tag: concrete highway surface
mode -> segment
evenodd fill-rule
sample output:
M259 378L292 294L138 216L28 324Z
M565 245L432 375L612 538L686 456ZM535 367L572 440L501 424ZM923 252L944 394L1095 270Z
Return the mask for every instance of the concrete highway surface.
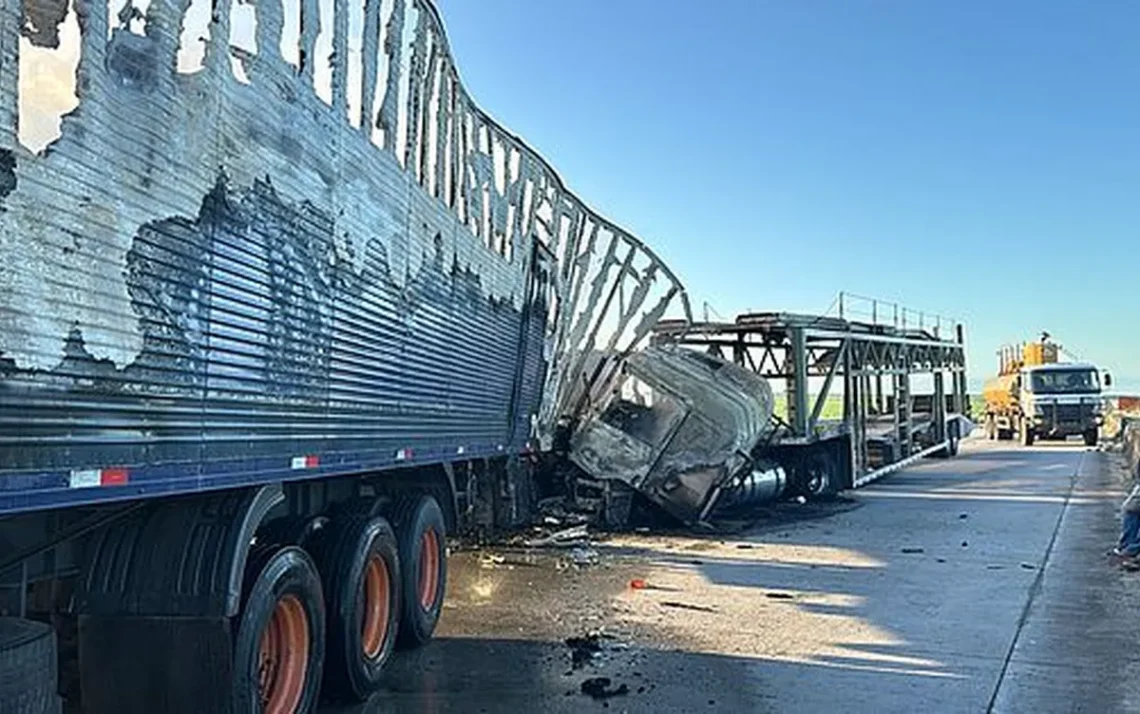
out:
M930 460L857 492L833 506L766 520L735 536L653 535L612 536L574 551L487 549L454 554L447 607L436 641L419 651L401 654L390 668L390 687L367 704L328 712L713 712L1127 712L1140 710L1140 574L1124 572L1106 555L1118 536L1118 506L1125 486L1117 457L1070 443L1025 448L1005 442L967 441L956 460Z

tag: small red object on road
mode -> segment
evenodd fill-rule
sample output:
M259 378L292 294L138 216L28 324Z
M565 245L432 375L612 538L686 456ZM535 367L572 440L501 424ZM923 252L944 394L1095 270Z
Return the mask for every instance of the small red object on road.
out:
M634 579L630 581L630 585L631 589L638 590L645 589L649 586L646 581L642 579Z

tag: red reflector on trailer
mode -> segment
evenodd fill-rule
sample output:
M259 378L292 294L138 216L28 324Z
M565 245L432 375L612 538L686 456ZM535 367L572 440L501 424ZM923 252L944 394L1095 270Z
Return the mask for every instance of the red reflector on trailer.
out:
M118 468L112 469L104 469L101 473L101 486L125 485L129 479L128 469Z
M116 486L128 484L129 478L129 471L124 468L111 468L109 469L97 469L75 470L70 473L68 487L73 488L90 488L106 486Z
M315 455L306 455L304 456L293 457L291 463L291 468L295 470L308 469L319 467L319 456Z

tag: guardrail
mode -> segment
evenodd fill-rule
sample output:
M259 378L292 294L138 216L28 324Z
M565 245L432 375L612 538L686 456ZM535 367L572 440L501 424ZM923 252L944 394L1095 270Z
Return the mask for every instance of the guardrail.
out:
M1122 416L1121 439L1125 458L1130 476L1134 479L1140 479L1140 417L1136 416Z

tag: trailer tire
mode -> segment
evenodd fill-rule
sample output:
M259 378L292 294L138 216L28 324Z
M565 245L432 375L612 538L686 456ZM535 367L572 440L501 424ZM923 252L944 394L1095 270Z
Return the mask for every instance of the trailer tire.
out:
M13 617L0 617L0 710L14 714L41 714L58 711L57 652L55 634L51 626L35 621Z
M1083 435L1084 443L1087 446L1096 446L1098 442L1098 429L1094 427L1094 428L1086 430Z
M251 550L247 563L243 604L234 644L233 685L233 714L254 714L279 712L289 714L314 711L318 699L325 649L325 610L319 574L311 559L301 548L293 546L279 547L268 542Z
M959 427L957 421L951 421L946 424L946 446L934 454L938 458L952 458L958 454L960 442Z
M315 555L322 578L328 617L324 692L332 698L343 701L364 701L382 685L382 673L394 650L400 618L401 582L397 540L393 530L385 517L370 514L372 504L368 502L355 509L348 509L333 518L331 525L321 537Z
M401 565L401 587L402 597L398 644L407 648L420 646L430 640L441 614L447 577L446 528L444 517L437 500L428 494L399 498L390 511L390 519L395 530L399 549L399 561Z

